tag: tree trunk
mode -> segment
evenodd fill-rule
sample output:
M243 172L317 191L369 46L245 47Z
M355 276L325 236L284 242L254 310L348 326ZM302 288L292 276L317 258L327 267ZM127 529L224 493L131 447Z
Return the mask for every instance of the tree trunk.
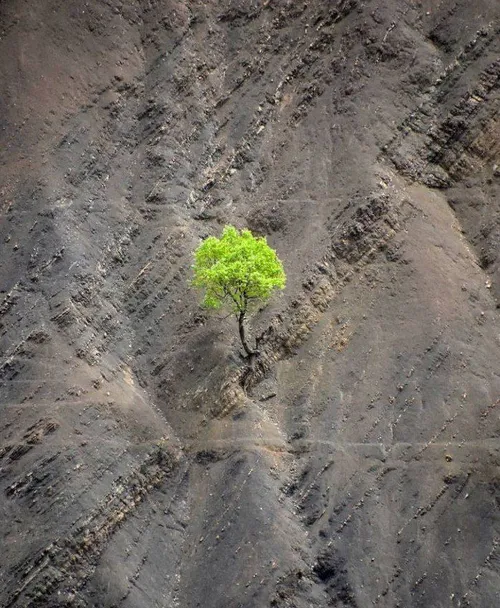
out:
M250 356L254 355L255 353L248 345L246 339L244 323L245 317L245 312L241 312L238 316L239 332L241 341L244 349L247 355Z

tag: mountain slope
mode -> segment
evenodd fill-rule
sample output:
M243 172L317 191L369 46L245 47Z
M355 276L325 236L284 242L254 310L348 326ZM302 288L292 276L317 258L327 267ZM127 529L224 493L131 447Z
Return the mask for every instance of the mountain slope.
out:
M7 0L0 5L3 98L1 102L0 417L1 606L244 607L492 606L498 602L499 574L499 288L499 5L492 0L287 2L74 1L48 0L43 5ZM226 222L265 234L286 265L288 288L251 322L262 356L250 366L240 355L234 321L205 315L189 285L192 252L201 238L219 232Z

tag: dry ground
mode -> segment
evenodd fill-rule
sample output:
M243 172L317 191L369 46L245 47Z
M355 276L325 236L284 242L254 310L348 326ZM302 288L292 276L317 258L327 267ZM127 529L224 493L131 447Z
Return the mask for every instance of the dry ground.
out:
M500 604L500 278L500 6L496 0L276 0L102 0L4 0L0 5L0 244L0 606L5 607L143 608L490 607ZM226 222L264 234L285 262L288 288L251 322L263 354L251 369L240 355L235 322L203 314L189 285L192 251L202 237L219 232Z

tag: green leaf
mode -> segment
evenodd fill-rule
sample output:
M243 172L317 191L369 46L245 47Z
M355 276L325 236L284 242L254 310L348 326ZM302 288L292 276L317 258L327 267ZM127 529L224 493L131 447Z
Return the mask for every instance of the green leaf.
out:
M202 305L207 308L217 309L226 305L234 314L246 313L250 306L267 301L275 290L284 288L286 280L283 266L276 253L267 243L265 238L255 236L248 230L238 230L232 226L226 226L220 238L212 236L205 238L194 253L193 278L192 284L203 290L204 294Z

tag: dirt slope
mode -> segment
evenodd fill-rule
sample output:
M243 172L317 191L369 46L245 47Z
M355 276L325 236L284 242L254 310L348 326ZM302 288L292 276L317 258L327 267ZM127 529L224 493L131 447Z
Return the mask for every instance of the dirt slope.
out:
M88 0L3 1L0 5L0 244L0 603L1 607L149 608L492 607L500 600L500 255L500 6L496 0L312 0L307 2L239 0ZM219 232L227 222L264 234L285 262L288 288L251 322L262 355L252 368L240 357L234 321L204 315L188 285L192 251L202 237Z

